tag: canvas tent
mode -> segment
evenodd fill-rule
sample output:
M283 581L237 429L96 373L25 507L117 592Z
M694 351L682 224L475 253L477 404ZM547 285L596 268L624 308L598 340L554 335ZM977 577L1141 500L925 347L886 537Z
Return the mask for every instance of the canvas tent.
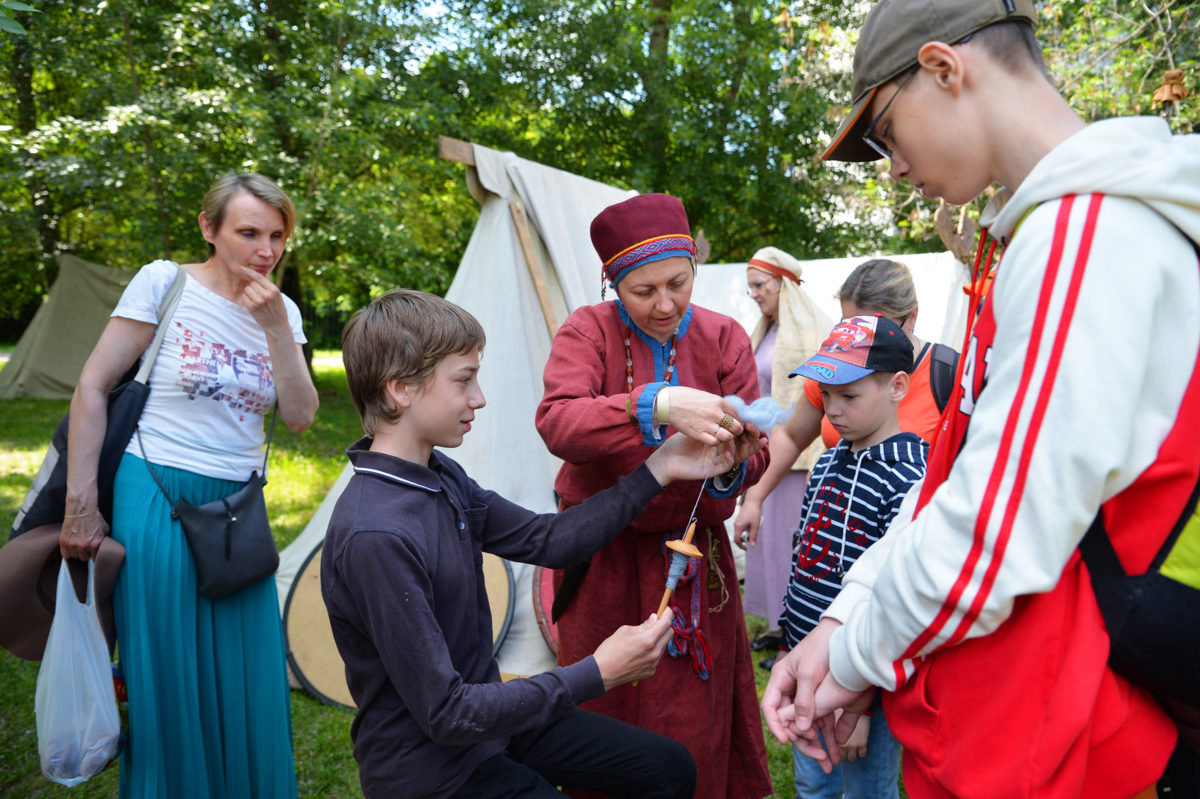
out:
M443 139L443 154L468 164L467 179L473 195L481 203L480 216L446 297L478 317L488 336L479 379L488 402L462 446L450 452L480 484L540 513L554 511L553 481L561 461L547 452L533 422L542 391L541 373L550 351L552 332L572 309L600 300L600 268L589 238L589 222L601 209L634 194L604 184L477 145ZM903 258L913 271L922 305L916 332L924 338L960 346L963 267L948 253ZM513 563L516 602L511 626L497 656L503 672L529 675L553 667L554 658L541 636L533 610L532 567ZM757 319L757 309L746 295L745 263L701 266L692 302L730 314L749 328ZM322 541L331 510L351 473L347 466L300 537L282 553L277 580L282 608L299 568ZM831 320L841 316L834 292L861 257L805 262L805 286Z
M455 157L474 164L468 168L468 185L481 206L479 218L446 298L475 314L489 336L479 381L487 401L471 433L451 455L481 484L530 509L546 513L554 510L553 481L560 461L547 453L534 426L534 410L541 397L541 370L549 354L551 335L548 325L560 323L571 309L598 299L599 278L588 233L588 222L604 207L634 194L478 145ZM498 657L503 672L518 674L537 673L553 666L553 659L538 630L532 607L532 567L513 563L515 615ZM346 468L300 537L282 552L277 580L282 608L298 569L322 540L331 510L350 473ZM528 267L526 249L535 260L535 272Z
M44 302L22 335L8 362L0 373L0 398L32 397L37 398L70 398L85 363L125 288L135 272L97 265L71 255L62 255L58 258L59 274Z

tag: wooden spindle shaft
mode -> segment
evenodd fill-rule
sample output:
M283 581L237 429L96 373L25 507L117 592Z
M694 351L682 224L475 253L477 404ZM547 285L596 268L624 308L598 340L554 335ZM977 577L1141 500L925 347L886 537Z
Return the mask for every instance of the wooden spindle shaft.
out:
M667 607L673 591L670 588L666 588L657 611L657 617L661 618Z

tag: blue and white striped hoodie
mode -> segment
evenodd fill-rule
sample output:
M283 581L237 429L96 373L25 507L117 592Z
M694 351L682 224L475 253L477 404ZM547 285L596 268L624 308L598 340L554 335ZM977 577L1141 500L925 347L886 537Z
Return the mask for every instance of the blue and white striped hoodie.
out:
M806 490L801 522L793 537L792 570L780 623L782 633L781 648L791 649L818 624L819 618L841 589L842 576L868 547L880 538L887 529L909 488L925 475L928 446L916 433L902 433L857 452L851 452L851 443L843 439L833 448L824 453L815 465Z

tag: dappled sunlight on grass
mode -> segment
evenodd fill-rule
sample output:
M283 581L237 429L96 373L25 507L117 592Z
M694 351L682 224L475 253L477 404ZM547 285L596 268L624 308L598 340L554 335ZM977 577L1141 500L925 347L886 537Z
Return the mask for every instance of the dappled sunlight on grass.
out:
M45 448L37 449L8 449L0 450L0 508L12 510L0 516L7 527L23 501L30 485L31 478L38 470L45 455Z
M269 479L265 494L271 517L272 527L278 546L285 547L301 532L325 496L340 472L343 464L325 458L320 461L291 455L277 459L270 467Z
M14 473L23 473L36 472L40 465L46 453L46 448L42 447L37 449L16 449L0 452L0 474L7 475Z
M321 351L316 381L322 404L313 426L299 435L277 423L270 455L266 500L276 544L281 550L302 531L344 467L344 449L362 434L358 419L347 391L339 352ZM117 795L117 776L115 767L71 790L49 782L41 775L37 755L33 694L39 663L23 661L0 649L0 795L30 797L72 796L78 799L109 799ZM292 694L295 759L301 795L337 798L362 796L348 733L353 713L319 703L296 690ZM0 520L7 531L44 456L55 427L70 404L65 400L19 400L0 400Z

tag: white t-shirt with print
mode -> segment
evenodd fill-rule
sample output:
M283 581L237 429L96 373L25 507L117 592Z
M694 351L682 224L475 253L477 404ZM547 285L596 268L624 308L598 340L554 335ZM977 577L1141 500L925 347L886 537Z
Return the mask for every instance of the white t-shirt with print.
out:
M189 275L150 375L150 394L138 426L147 456L152 463L179 468L207 476L241 481L263 466L264 416L271 411L276 399L266 335L248 310L208 290ZM160 259L143 266L128 285L111 316L156 324L157 311L177 273L177 263ZM305 342L299 309L289 297L283 297L295 342ZM125 451L142 457L136 434Z

